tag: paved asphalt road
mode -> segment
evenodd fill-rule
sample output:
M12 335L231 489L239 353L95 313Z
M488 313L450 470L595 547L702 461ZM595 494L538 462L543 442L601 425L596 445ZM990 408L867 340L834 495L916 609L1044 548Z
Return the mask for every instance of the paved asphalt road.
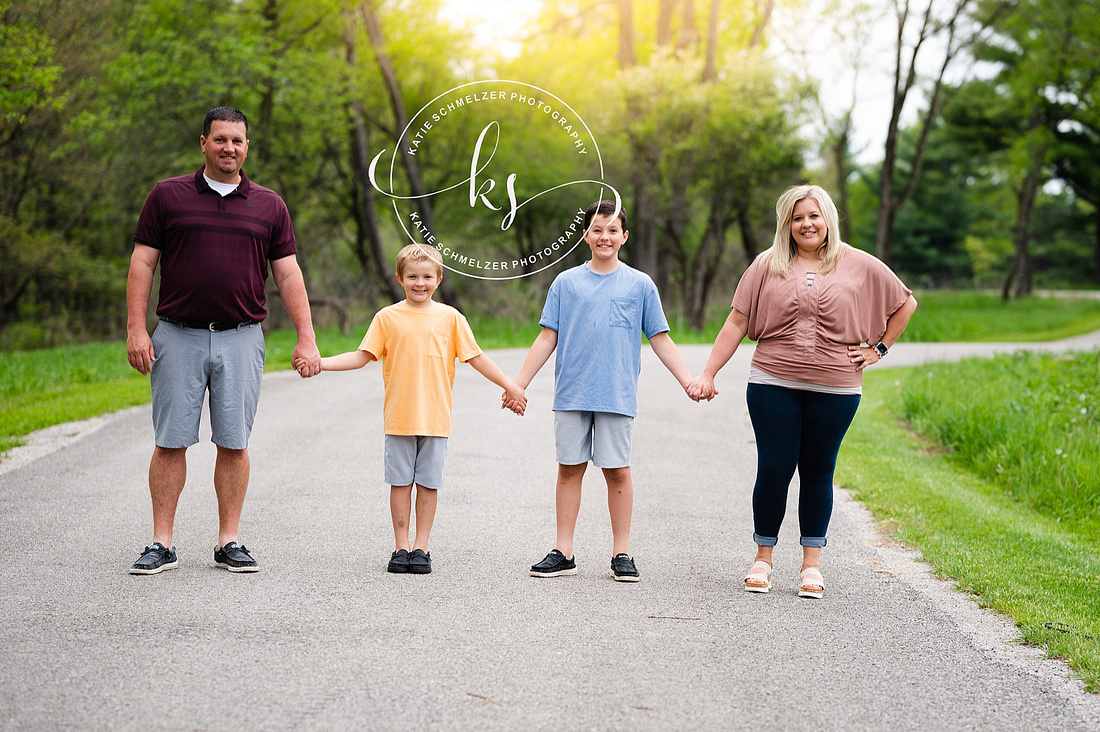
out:
M433 575L386 575L391 542L387 489L381 478L381 378L378 367L303 381L288 372L267 377L251 450L253 469L241 536L263 566L257 575L235 575L213 567L216 509L210 481L215 450L207 441L191 449L189 478L176 521L180 568L149 578L126 574L152 529L145 475L152 444L149 407L134 408L92 422L53 429L0 465L0 730L296 730L359 729L430 730L1100 730L1100 707L1059 664L1013 642L1014 630L937 580L905 550L879 537L863 509L839 491L824 567L828 588L823 601L799 599L795 490L776 558L775 589L768 595L743 593L739 583L752 555L750 499L756 453L743 399L749 349L741 351L719 377L720 398L709 404L692 404L646 348L634 442L635 504L632 547L643 579L639 584L613 583L609 573L610 533L602 480L590 470L577 535L578 576L532 579L526 569L553 546L552 366L536 377L524 419L499 410L498 388L460 365L450 455L432 543ZM960 357L975 347L899 345L887 364ZM491 355L510 375L518 371L523 351L497 351ZM693 373L705 363L707 346L682 349ZM1096 346L1095 335L1057 348Z

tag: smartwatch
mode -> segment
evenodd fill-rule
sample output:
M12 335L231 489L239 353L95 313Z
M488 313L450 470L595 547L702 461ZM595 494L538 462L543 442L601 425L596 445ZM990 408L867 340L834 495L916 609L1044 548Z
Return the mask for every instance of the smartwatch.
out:
M881 341L876 344L872 347L876 350L880 359L886 356L888 352L888 347Z

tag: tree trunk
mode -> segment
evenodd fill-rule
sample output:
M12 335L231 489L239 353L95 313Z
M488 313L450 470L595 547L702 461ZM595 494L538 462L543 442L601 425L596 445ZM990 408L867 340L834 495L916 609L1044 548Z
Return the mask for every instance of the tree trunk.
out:
M397 281L392 267L385 254L379 230L374 197L374 191L369 178L369 160L371 153L368 128L365 121L361 102L353 99L349 104L350 133L352 138L352 159L354 182L356 232L357 246L362 250L364 240L368 245L369 256L390 298L395 302L404 298L404 292ZM363 266L364 274L369 286L370 276L368 268ZM361 264L366 264L367 258L361 257Z
M650 182L655 156L646 143L628 132L633 183L633 198L628 256L633 266L651 275L663 297L667 294L667 277L660 272L658 244L657 201ZM619 0L620 42L618 57L621 68L628 69L636 64L633 37L632 0ZM634 121L642 117L635 100L627 98L627 120Z
M697 331L701 330L705 325L710 292L726 247L726 238L727 222L722 210L724 206L717 196L712 202L702 242L690 277L691 285L691 292L687 302L687 318L689 327Z
M667 275L663 275L660 270L659 259L658 223L656 217L657 200L650 189L648 180L638 180L634 189L634 205L632 213L633 221L631 235L629 241L630 257L637 268L651 275L663 298L667 295Z
M766 0L757 20L750 43L750 48L754 48L760 45L764 39L764 34L773 12L775 4L774 0Z
M665 47L670 46L673 38L672 19L677 4L679 0L659 0L656 43L658 47Z
M1044 126L1044 104L1038 101L1030 116L1025 142L1028 147L1028 166L1017 197L1017 210L1013 236L1015 252L1014 259L1003 289L1002 296L1007 302L1012 284L1015 279L1014 295L1018 297L1031 295L1033 266L1030 254L1030 219L1038 193L1045 180L1044 170L1051 142L1051 136Z
M708 18L707 31L706 56L702 78L703 82L711 81L716 78L716 64L718 33L719 0L711 0Z
M373 301L374 295L370 267L372 262L390 299L396 302L402 299L404 294L385 255L380 235L375 207L374 191L369 178L369 162L372 157L365 110L354 80L358 57L357 39L358 27L353 14L348 11L345 43L349 97L346 105L351 146L351 184L353 198L351 207L356 226L356 253L368 290L368 298Z
M743 248L747 263L751 263L756 257L761 250L752 225L752 220L747 203L738 210L737 217Z
M1100 285L1100 206L1094 206L1094 267L1093 278L1094 282Z
M270 73L265 73L260 84L260 101L257 127L267 143L259 145L256 152L257 166L262 173L266 173L274 145L271 136L274 125L273 121L274 111L274 91L275 83ZM265 28L265 35L273 44L279 29L278 7L275 0L267 0L261 12Z
M1021 297L1030 295L1032 291L1032 281L1033 267L1029 249L1030 241L1030 218L1038 191L1042 183L1042 170L1045 159L1045 148L1041 157L1037 153L1033 158L1031 168L1028 170L1018 196L1018 203L1014 234L1015 256L1001 295L1006 302L1009 298L1009 293L1015 279L1014 297Z
M836 174L836 201L838 209L841 239L846 242L851 242L851 229L849 207L848 174L848 166L850 138L852 120L850 111L842 120L830 150L832 155Z
M372 2L362 2L360 8L365 21L369 39L389 96L395 119L394 131L396 147L395 154L400 152L411 190L411 194L416 197L418 212L425 227L430 231L435 231L434 218L431 205L416 158L400 145L397 136L401 135L408 123L408 115L400 89L396 71L391 60L386 52L381 24ZM440 283L439 290L444 301L454 307L459 308L458 298L450 279L445 277Z
M695 4L694 0L689 0L683 4L682 21L682 25L678 44L678 48L684 50L692 48L698 44L699 38L699 33L696 25L695 12Z
M625 69L634 66L636 62L633 40L632 0L618 0L620 38L618 58L621 68Z
M909 20L909 3L905 2L904 9L899 9L894 52L894 90L891 117L888 129L879 184L878 224L876 232L875 255L886 264L890 264L895 220L898 211L911 197L919 181L926 142L932 127L942 108L941 97L946 70L957 54L974 39L959 41L957 25L964 16L971 0L956 0L951 16L945 21L937 21L932 14L934 3L929 2L921 19L921 26L909 52L907 66L903 68L903 54L906 50L905 41L905 27ZM917 63L924 45L945 28L947 32L946 45L937 75L934 79L928 109L924 116L910 173L900 193L895 195L894 181L897 159L898 132L903 108L916 80Z

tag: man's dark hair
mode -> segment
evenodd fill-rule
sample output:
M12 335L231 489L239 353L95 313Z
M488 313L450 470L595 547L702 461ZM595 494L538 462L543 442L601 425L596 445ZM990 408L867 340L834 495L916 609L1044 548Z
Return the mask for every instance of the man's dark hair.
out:
M603 200L591 205L586 211L584 217L584 230L587 231L591 222L595 215L608 216L615 214L616 206L615 201ZM628 231L627 214L625 208L619 207L618 216L623 232Z
M240 122L245 124L246 138L248 133L248 121L246 116L239 110L235 108L222 106L212 109L206 114L203 125L203 137L209 137L212 121Z

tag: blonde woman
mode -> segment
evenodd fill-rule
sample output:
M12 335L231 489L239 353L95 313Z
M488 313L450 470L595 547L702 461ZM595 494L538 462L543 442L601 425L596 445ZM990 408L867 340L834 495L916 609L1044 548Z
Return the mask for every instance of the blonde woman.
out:
M688 394L697 401L715 397L714 378L746 336L758 342L751 363L746 396L757 444L758 464L753 496L755 560L744 580L745 591L766 593L771 589L772 556L785 513L787 490L797 468L800 477L799 520L803 556L798 596L820 598L825 590L820 560L832 511L832 478L840 445L860 402L863 369L880 361L901 335L917 305L909 288L880 260L839 240L837 208L828 194L819 186L799 186L788 189L776 202L777 226L772 247L757 257L742 276L735 293L731 311L716 340L704 370L688 387Z

